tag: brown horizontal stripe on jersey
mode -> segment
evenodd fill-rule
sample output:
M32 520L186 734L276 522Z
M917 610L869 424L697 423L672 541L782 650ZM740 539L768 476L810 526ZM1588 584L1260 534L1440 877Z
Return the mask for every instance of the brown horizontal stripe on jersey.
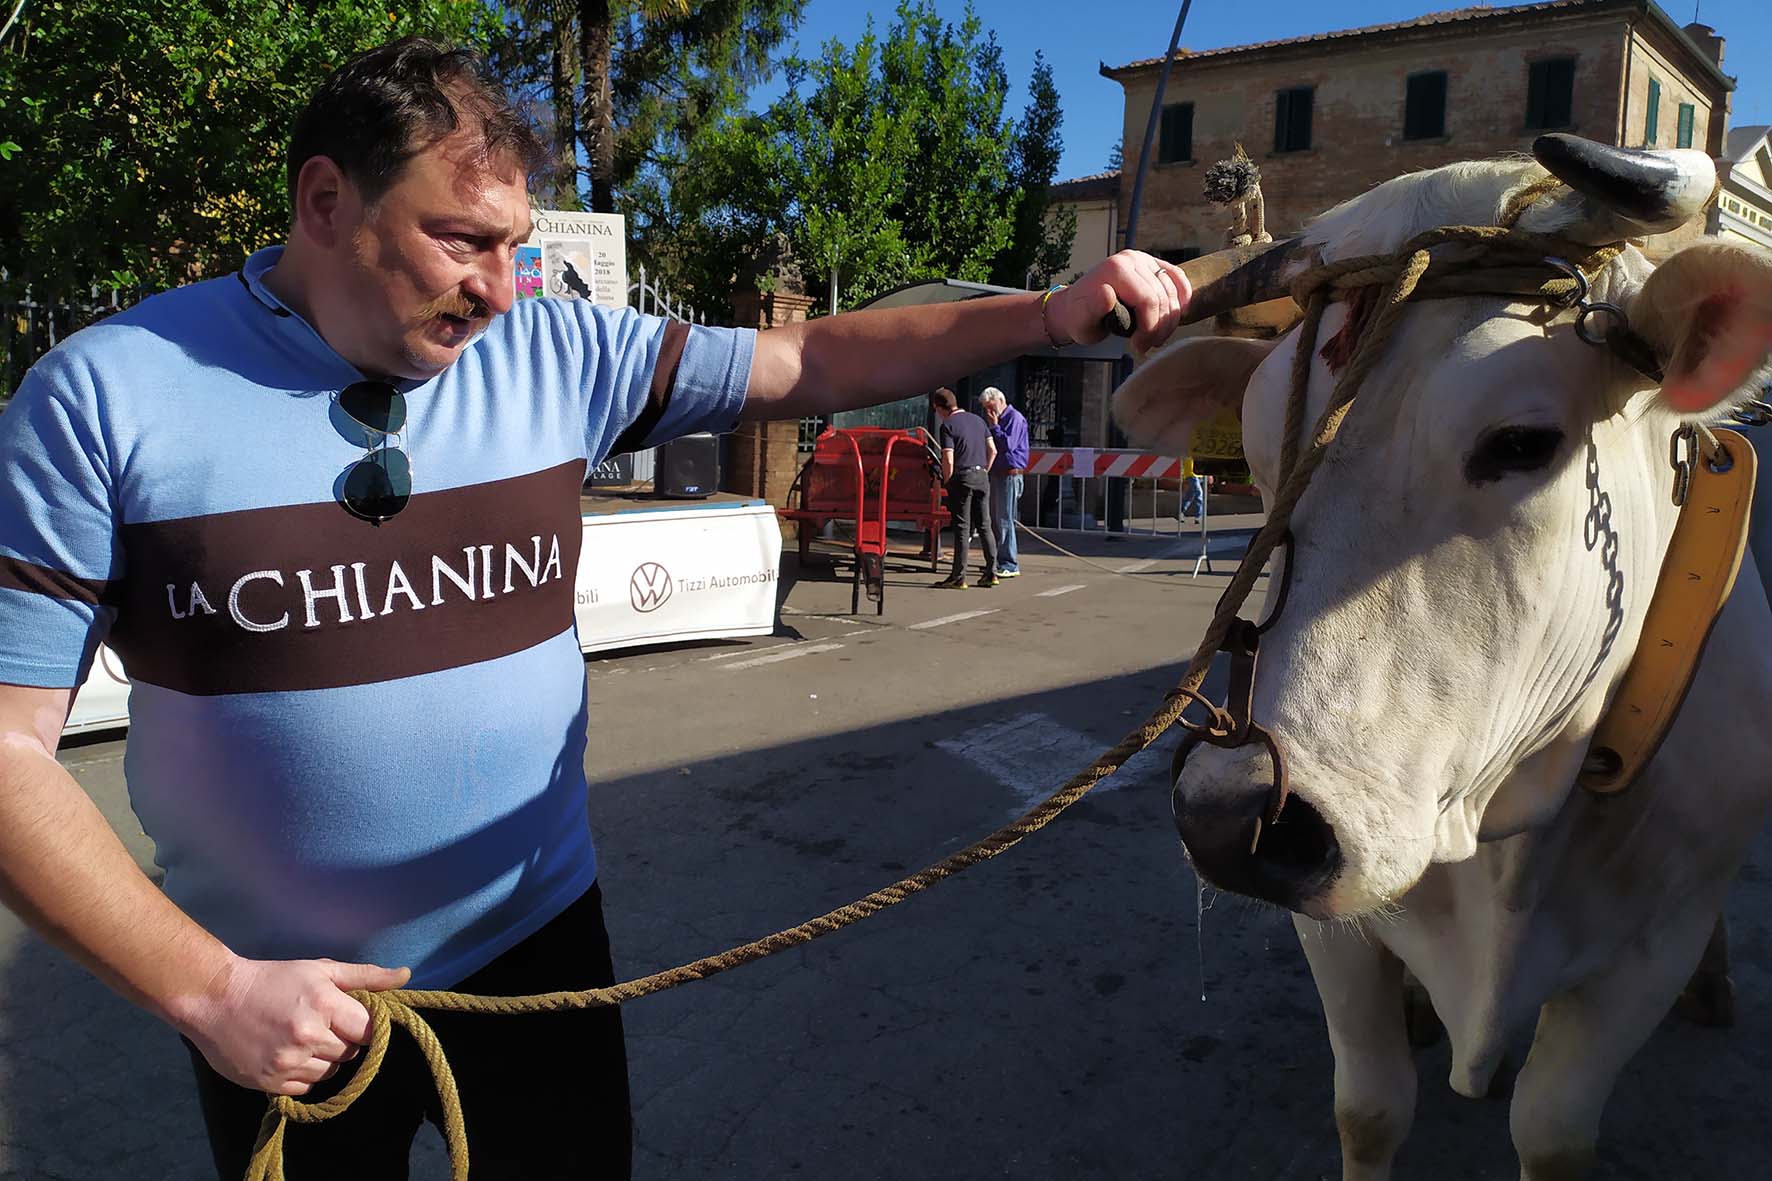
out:
M126 576L112 597L119 611L110 639L133 679L196 695L317 689L366 684L446 670L509 655L558 635L572 625L581 530L579 500L586 465L579 459L547 470L498 481L414 495L400 514L378 526L356 519L335 502L244 510L122 527Z
M68 573L0 554L0 587L40 594L50 597L96 605L110 585L107 581L81 578Z

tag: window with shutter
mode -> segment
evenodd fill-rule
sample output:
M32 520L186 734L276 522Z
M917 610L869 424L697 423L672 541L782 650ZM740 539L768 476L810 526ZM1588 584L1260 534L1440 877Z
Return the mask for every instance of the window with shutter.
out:
M1658 138L1659 108L1661 97L1661 88L1658 80L1651 78L1649 82L1644 140L1645 147L1655 145Z
M1443 70L1410 75L1406 82L1404 125L1403 135L1406 140L1437 138L1445 136L1445 116L1447 92L1447 74Z
M1274 152L1278 153L1307 150L1311 145L1312 108L1314 91L1312 87L1297 87L1278 91L1276 97Z
M1572 125L1575 58L1555 58L1530 63L1526 112L1526 128L1531 129L1565 128Z
M1695 114L1695 105L1683 103L1679 105L1676 148L1691 148L1693 141Z
M1193 160L1192 138L1194 107L1192 103L1167 104L1163 109L1160 130L1158 163L1168 163Z

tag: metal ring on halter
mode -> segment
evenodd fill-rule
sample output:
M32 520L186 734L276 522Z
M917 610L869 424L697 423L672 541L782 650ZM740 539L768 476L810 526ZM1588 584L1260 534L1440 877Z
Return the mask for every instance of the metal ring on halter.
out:
M1277 588L1267 618L1257 625L1257 634L1265 634L1279 618L1286 605L1296 563L1296 548L1292 531L1288 528L1276 544L1274 553L1283 553L1283 564Z
M1716 474L1723 474L1733 469L1734 460L1726 444L1718 440L1713 451L1703 457L1703 462L1708 470Z
M1589 285L1585 274L1578 268L1566 260L1552 256L1546 256L1543 261L1575 282L1576 286L1573 291L1564 295L1547 297L1548 301L1559 308L1567 309L1585 305L1589 294Z
M1236 732L1237 722L1229 713L1197 690L1183 690L1182 695L1189 699L1188 707L1197 704L1205 707L1206 717L1197 723L1185 717L1186 707L1175 723L1185 733L1207 741L1228 739Z
M1745 426L1764 426L1772 423L1772 403L1759 399L1752 399L1732 411L1731 416L1735 423Z
M1628 316L1622 308L1608 302L1594 302L1583 304L1577 318L1575 326L1576 334L1585 342L1591 345L1605 346L1614 332L1629 332ZM1603 312L1615 318L1617 326L1597 336L1591 334L1587 326L1588 318L1597 312Z
M1255 852L1264 828L1277 822L1290 795L1289 772L1279 745L1271 732L1257 724L1252 724L1242 745L1258 742L1267 748L1273 767L1273 780L1269 789L1269 802L1256 827L1251 853ZM1169 777L1172 805L1175 798L1175 788L1186 760L1196 747L1203 743L1218 745L1191 733L1184 736L1172 757Z

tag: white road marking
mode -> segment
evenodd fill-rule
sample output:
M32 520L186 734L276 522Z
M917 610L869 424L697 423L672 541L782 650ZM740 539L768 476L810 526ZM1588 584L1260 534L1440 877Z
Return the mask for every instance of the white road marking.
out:
M968 761L1015 792L1020 801L1014 811L1017 815L1094 761L1122 736L1093 737L1071 728L1042 713L1032 712L986 723L958 735L936 741L935 746ZM1168 753L1152 747L1131 758L1120 770L1093 789L1092 794L1132 785L1159 786L1167 779ZM1132 720L1126 720L1126 730L1132 729Z
M784 646L779 644L751 646L697 658L697 662L703 662L720 661L753 654L760 650L768 650Z
M58 756L66 767L71 770L82 770L121 762L125 757L121 754L116 754L87 758L74 757L77 752L58 752Z
M1001 609L983 609L949 615L909 625L907 630L919 630L932 628L985 616L995 613Z
M1055 597L1086 588L1087 584L1072 584L1036 593L1036 597Z
M840 639L848 638L868 634L872 634L879 629L873 628L863 628L858 630L840 634L833 638Z
M1185 544L1176 544L1163 552L1149 559L1131 563L1116 569L1116 573L1123 574L1129 574L1141 572L1157 565L1162 562L1185 556L1189 556L1187 552L1188 548Z
M723 665L723 670L742 670L780 662L805 656L838 650L845 646L837 643L826 643L801 646L797 645L750 659Z

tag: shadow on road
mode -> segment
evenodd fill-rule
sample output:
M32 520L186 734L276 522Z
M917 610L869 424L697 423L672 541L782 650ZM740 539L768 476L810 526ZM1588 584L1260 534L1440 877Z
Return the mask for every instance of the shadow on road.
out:
M1196 891L1168 819L1167 742L1016 849L862 924L758 964L633 1003L628 1009L641 1179L826 1177L846 1181L982 1178L1249 1178L1313 1181L1339 1172L1330 1101L1331 1063L1314 990L1287 916L1228 896L1214 896L1197 932ZM637 976L745 941L847 902L992 830L1128 730L1178 674L1169 666L800 742L746 750L649 774L593 782L591 806L619 975ZM182 1048L173 1035L32 938L22 937L5 968L0 1080L5 1176L92 1181L207 1177L206 1157ZM1752 866L1731 901L1741 1026L1723 1034L1668 1023L1628 1070L1609 1113L1599 1177L1630 1178L1758 1176L1769 1138L1756 1095L1772 1063L1772 933L1766 876ZM1421 1052L1421 1106L1398 1177L1510 1178L1518 1174L1506 1136L1506 1104L1455 1100L1445 1086L1445 1048ZM964 738L1018 725L1029 740L1056 735L1038 782L993 775L989 741ZM414 1176L442 1175L433 1149Z

